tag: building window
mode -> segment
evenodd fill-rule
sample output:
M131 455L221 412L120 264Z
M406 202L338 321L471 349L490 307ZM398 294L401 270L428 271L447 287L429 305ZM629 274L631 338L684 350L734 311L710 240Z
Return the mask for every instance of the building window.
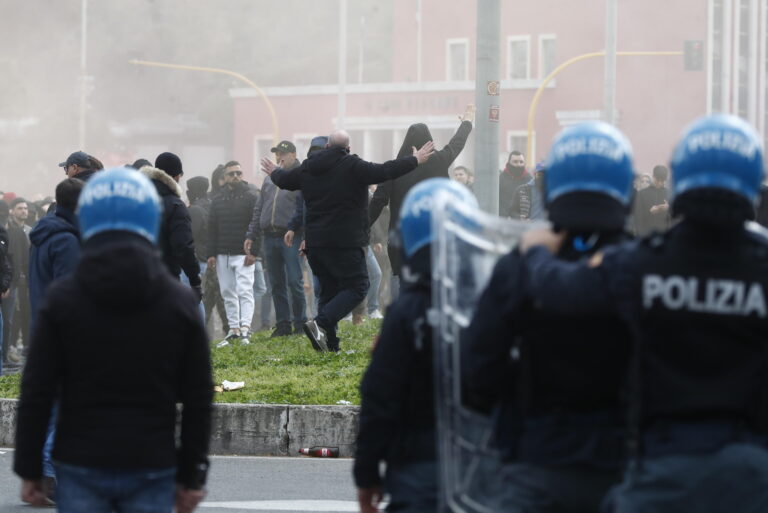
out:
M510 36L508 39L508 79L530 79L530 36Z
M506 155L515 150L521 152L525 157L526 167L531 169L534 167L537 160L535 157L536 147L536 142L535 131L532 135L533 143L532 147L534 157L529 156L527 153L527 130L514 130L512 131L508 131L507 136L507 150Z
M466 39L447 39L447 81L464 81L469 80L469 41Z
M539 77L542 79L546 78L556 67L556 36L551 34L539 35Z

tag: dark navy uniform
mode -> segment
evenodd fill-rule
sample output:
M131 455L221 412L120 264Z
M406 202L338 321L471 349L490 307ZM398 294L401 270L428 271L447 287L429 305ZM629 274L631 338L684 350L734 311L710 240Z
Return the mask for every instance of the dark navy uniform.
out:
M432 352L432 332L425 318L431 303L431 288L429 270L429 248L417 253L411 266L404 269L401 293L397 300L389 306L371 362L361 384L361 397L360 425L354 469L354 478L358 488L369 488L381 484L379 465L383 460L388 464L384 487L392 496L390 507L393 511L435 511L437 496L436 443L433 387Z
M465 377L467 402L481 410L488 410L494 405L496 420L495 438L503 453L507 491L500 501L500 511L566 512L597 511L609 488L620 481L624 459L625 421L623 395L625 389L631 341L628 329L615 315L601 313L577 316L553 313L540 308L527 294L527 278L523 259L516 249L498 262L491 279L478 304L472 323L466 333ZM591 255L600 248L626 239L625 235L616 232L601 237L584 252L582 237L571 237L557 258L574 261Z
M525 256L534 295L546 307L575 315L616 312L632 327L635 337L631 384L631 419L636 447L625 481L615 495L616 512L671 511L722 512L768 511L768 357L768 318L765 295L768 285L768 238L751 227L732 226L720 228L685 219L667 233L609 249L589 265L555 260L543 247L535 247ZM583 350L592 351L591 345L585 343Z

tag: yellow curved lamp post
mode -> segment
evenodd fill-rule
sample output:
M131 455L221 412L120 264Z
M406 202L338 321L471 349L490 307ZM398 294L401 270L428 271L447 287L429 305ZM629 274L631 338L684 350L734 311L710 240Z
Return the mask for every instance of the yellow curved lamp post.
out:
M534 96L529 109L527 131L527 149L526 158L533 162L536 160L533 154L533 136L535 121L536 111L542 95L547 85L563 70L576 63L592 58L605 57L605 51L588 53L571 58L555 68L541 83ZM628 52L616 52L616 56L678 56L683 54L683 52L677 51L630 51Z
M277 145L279 138L279 129L277 115L271 102L263 90L252 81L246 77L239 73L228 70L217 68L203 67L138 60L134 59L129 61L130 64L145 66L160 67L205 72L223 74L231 76L240 80L250 86L262 99L265 103L270 113L272 122L273 144Z

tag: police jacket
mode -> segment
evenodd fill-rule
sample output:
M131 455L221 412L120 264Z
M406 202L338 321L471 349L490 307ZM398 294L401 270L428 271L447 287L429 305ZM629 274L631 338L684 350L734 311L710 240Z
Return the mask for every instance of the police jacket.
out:
M163 203L163 212L158 240L164 262L173 276L180 276L182 269L187 276L192 287L201 285L200 268L195 253L195 246L192 231L192 221L188 210L181 198L181 189L174 179L162 170L146 166L139 171L152 181Z
M431 303L431 291L428 271L429 251L421 251L427 255L414 267L423 269L421 273L404 276L400 296L389 307L369 366L361 383L361 405L355 462L353 472L357 487L366 488L380 483L379 464L384 461L393 466L411 461L434 460L436 452L432 359L432 334L425 318Z
M200 487L206 470L211 418L212 380L208 341L194 292L170 275L157 250L141 237L124 232L107 232L93 236L84 245L82 257L74 273L52 283L40 308L21 385L14 469L23 479L39 479L42 475L42 451L54 400L60 405L53 458L63 463L84 467L128 470L177 468L177 481L189 487ZM183 405L178 449L174 443L178 401Z
M415 169L418 163L415 156L407 156L381 164L367 162L339 147L332 147L311 154L301 165L290 170L277 169L271 175L272 182L282 189L302 191L306 208L306 231L305 238L307 247L357 248L367 246L369 242L368 211L368 186L397 178Z
M244 182L223 185L211 198L210 215L208 221L209 228L208 243L208 257L214 257L221 254L226 255L244 255L243 244L245 240L254 207L258 199L258 193L250 188L248 184Z
M449 178L449 167L461 152L472 129L472 123L468 121L463 121L447 145L442 149L438 151L426 162L418 166L414 172L398 178L381 183L374 194L369 207L369 224L373 224L378 218L384 206L389 205L390 211L389 230L398 229L400 210L403 200L410 189L416 184L427 179L437 177ZM412 147L420 148L426 142L433 139L426 125L418 124L412 126L400 150L398 157L411 154ZM388 251L394 275L400 275L400 255L398 249L393 248Z
M765 299L768 288L768 238L753 224L722 229L685 220L668 232L606 250L602 259L589 265L559 261L552 258L544 248L532 248L526 258L535 297L549 308L572 313L616 312L629 323L635 336L634 358L632 363L631 400L633 425L643 433L663 433L664 440L643 435L642 442L654 444L647 450L680 452L682 445L691 450L709 450L736 438L735 432L767 432L768 372L768 313ZM677 443L670 443L670 439L684 425L695 426Z
M74 271L80 257L80 235L75 214L57 204L54 214L42 217L30 233L31 246L30 250L29 295L31 318L31 324L34 325L37 310L41 303L47 289L54 280L70 274Z
M541 464L560 464L583 463L605 468L619 468L623 459L626 385L631 339L628 328L616 315L609 312L586 315L574 315L558 313L539 307L527 291L528 278L522 256L516 250L499 260L489 283L480 298L472 322L466 331L464 341L465 401L481 411L495 410L496 438L505 459ZM560 261L576 261L588 257L600 248L627 239L622 233L601 234L593 245L584 248L584 237L570 236L557 256Z

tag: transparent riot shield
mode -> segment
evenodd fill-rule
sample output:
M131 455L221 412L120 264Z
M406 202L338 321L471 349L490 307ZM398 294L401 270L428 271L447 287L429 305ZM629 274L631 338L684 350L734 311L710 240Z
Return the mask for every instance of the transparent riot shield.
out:
M433 215L433 233L438 234L432 245L432 260L433 308L430 318L434 334L435 389L437 410L438 453L441 513L495 512L494 504L501 486L500 456L491 443L491 420L463 406L461 400L461 331L470 324L478 298L489 280L497 259L514 248L523 232L534 227L545 227L547 223L514 221L490 215L457 202L447 195L439 195L435 200Z

